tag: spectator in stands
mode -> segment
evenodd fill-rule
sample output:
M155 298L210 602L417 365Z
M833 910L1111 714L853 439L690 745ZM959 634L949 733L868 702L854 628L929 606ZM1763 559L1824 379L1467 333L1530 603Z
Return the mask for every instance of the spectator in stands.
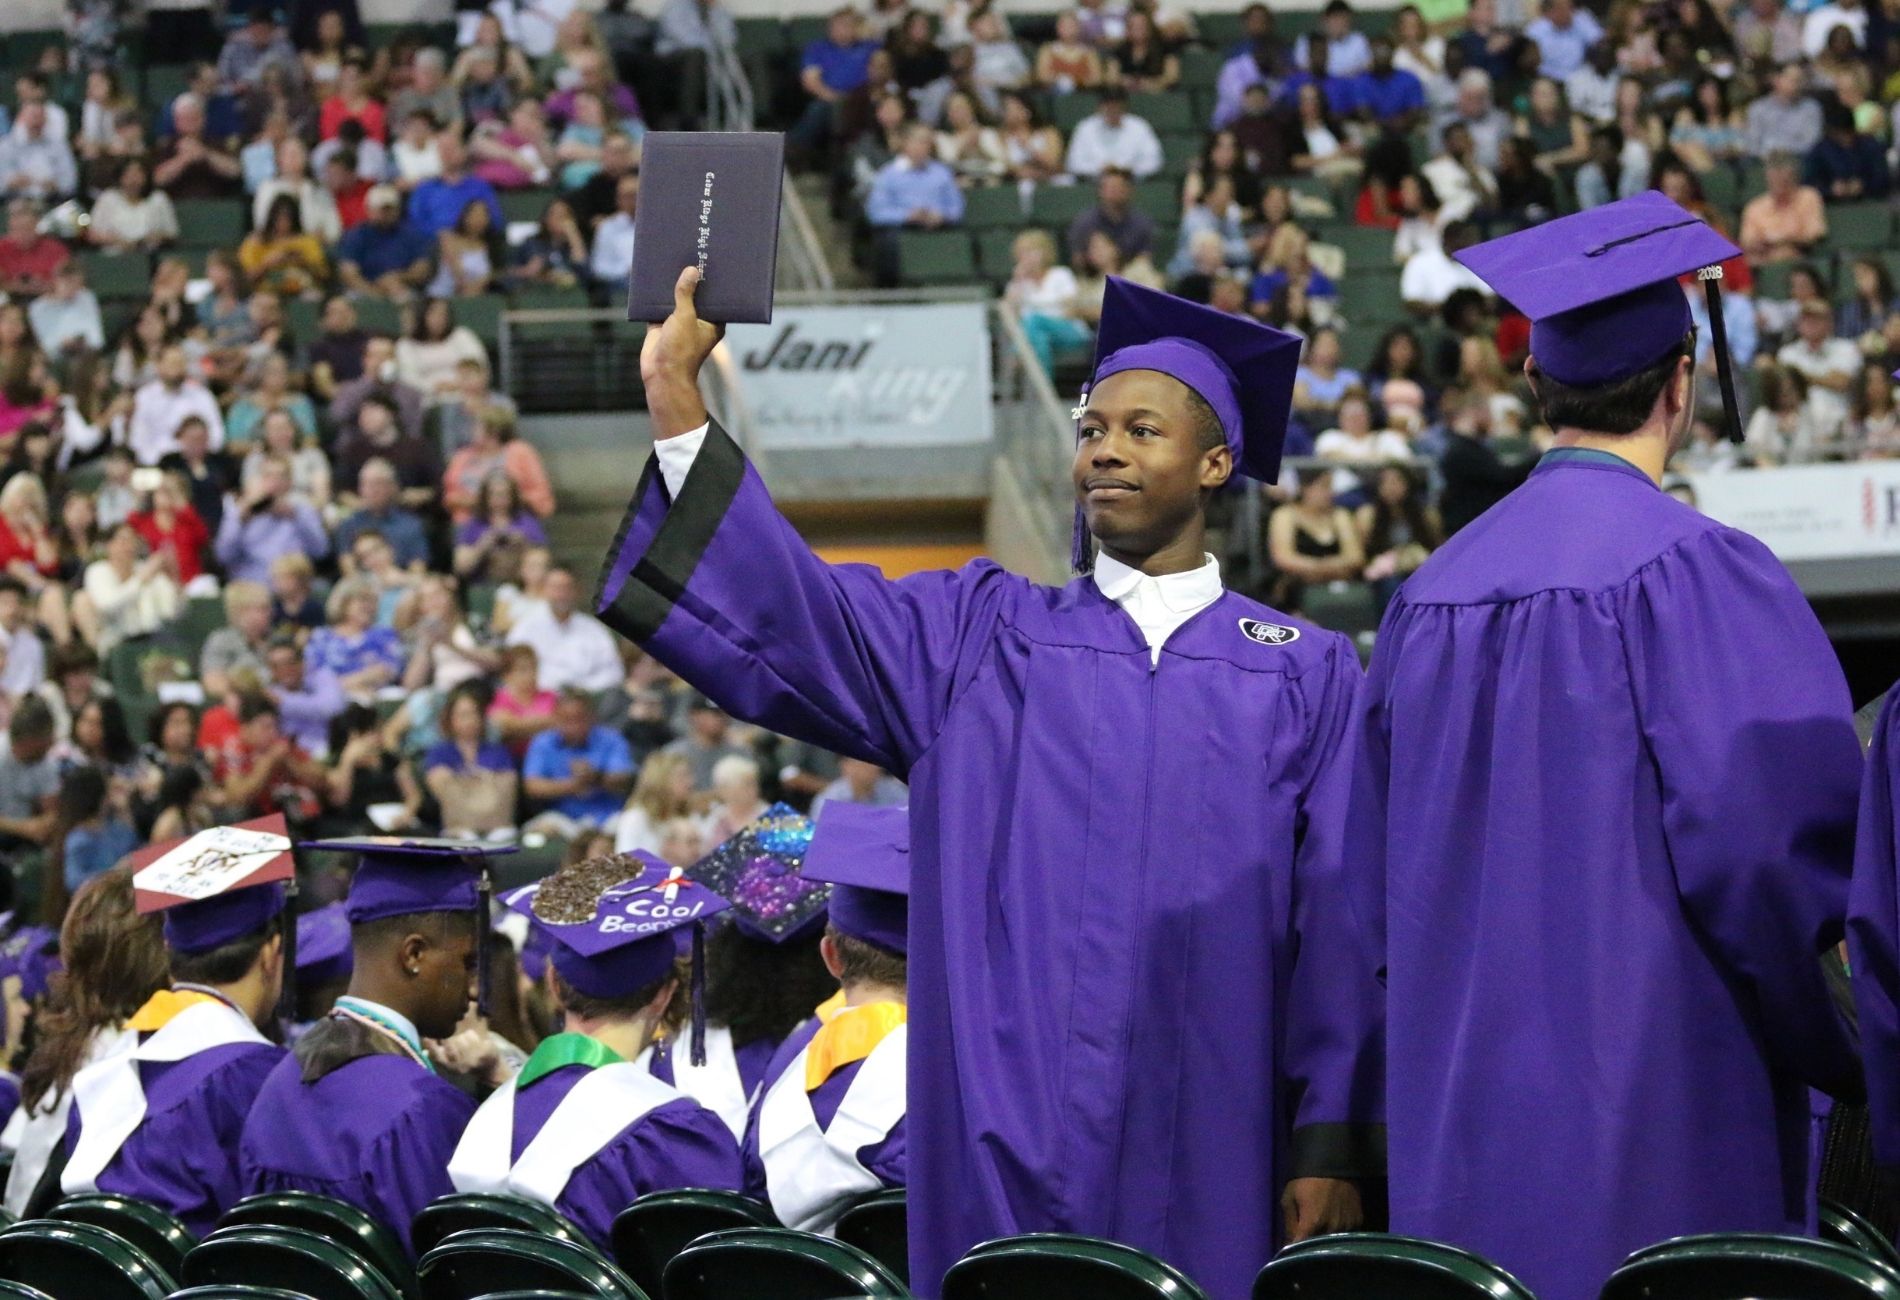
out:
M1415 74L1395 65L1396 47L1390 37L1380 36L1370 41L1371 61L1367 71L1359 78L1354 97L1360 114L1391 137L1398 139L1401 151L1407 148L1403 140L1425 116L1427 103L1423 84ZM1403 160L1409 164L1409 151Z
M1695 81L1690 98L1677 112L1669 137L1670 151L1694 172L1705 173L1741 157L1747 146L1747 138L1741 114L1729 105L1729 81L1705 73Z
M444 393L435 410L436 428L434 440L440 450L451 455L476 441L480 435L478 424L484 414L493 409L504 413L511 422L519 413L512 398L492 388L486 362L475 359L464 359L456 364L456 385L453 391Z
M1256 315L1264 316L1268 305L1289 286L1295 287L1310 302L1337 298L1337 286L1323 273L1312 267L1309 256L1310 238L1298 226L1286 225L1273 235L1250 287L1250 300Z
M292 125L287 112L273 112L265 117L256 137L237 151L245 191L254 194L277 174L277 151L284 141L292 138Z
M946 101L943 126L936 134L938 159L953 169L960 184L967 187L995 182L1007 174L1008 164L999 133L982 118L975 100L969 95L956 93Z
M458 58L450 81L459 91L462 120L475 124L504 121L514 100L514 92L502 75L498 56L492 48L471 47Z
M999 11L990 6L971 17L972 78L979 89L990 91L989 102L994 104L997 92L1019 89L1031 82L1033 68L1021 48L1008 34ZM1148 48L1166 58L1155 44L1150 30ZM1178 79L1178 60L1174 73Z
M152 634L171 621L183 605L173 557L166 552L147 552L141 535L127 522L111 530L103 557L86 566L81 591L74 599L73 622L101 654L107 654L123 640Z
M908 791L906 786L881 768L858 759L841 757L838 761L839 775L825 786L812 800L812 815L816 816L826 804L838 802L876 806L899 806L908 802Z
M534 611L515 624L507 637L508 645L529 645L536 653L540 689L557 691L571 688L592 692L609 691L620 685L624 674L612 636L598 620L578 610L579 588L573 572L564 566L553 566L542 586L547 608Z
M1825 199L1848 202L1886 198L1892 186L1885 148L1879 140L1857 129L1851 110L1836 101L1824 109L1824 134L1806 156L1804 184L1820 192Z
M582 828L610 825L632 787L635 773L627 742L619 734L597 723L593 701L581 690L563 688L556 703L553 727L535 736L528 746L523 765L523 786L529 798L552 805L547 812L532 821L571 838Z
M479 124L469 138L474 172L499 190L512 190L547 184L552 179L557 159L556 146L539 103L531 99L525 99L514 105L506 122L492 121Z
M1574 183L1578 207L1585 210L1640 193L1648 185L1648 168L1640 162L1633 166L1625 151L1626 142L1622 131L1614 125L1596 127L1591 130L1589 158L1577 170Z
M180 449L181 424L188 419L196 417L208 436L208 448L214 452L223 448L225 433L222 416L215 398L205 384L190 376L187 352L182 344L169 343L157 354L155 378L140 387L134 396L127 432L127 445L142 466L158 465L164 457Z
M62 241L39 231L40 206L31 198L16 198L7 205L6 235L0 239L0 290L20 298L29 298L50 288L55 274L71 257Z
M1561 171L1580 165L1589 155L1589 137L1584 121L1566 104L1560 82L1541 75L1531 85L1526 111L1517 117L1517 137L1529 141L1537 165L1548 171Z
M10 716L19 702L39 689L45 679L45 648L32 624L27 586L12 573L0 573L0 656L0 711Z
M608 133L603 144L600 170L568 196L585 233L591 234L594 227L617 211L619 180L630 175L637 176L639 172L639 152L632 136L623 131L615 130Z
M1540 52L1539 72L1543 76L1562 81L1584 64L1586 51L1605 37L1603 29L1589 9L1579 9L1574 0L1546 0L1540 16L1526 27L1525 36L1536 44Z
M1036 85L1059 95L1094 89L1105 80L1106 70L1101 54L1094 46L1083 40L1080 21L1073 12L1064 11L1056 16L1053 38L1038 49L1033 75Z
M456 89L447 79L447 59L443 51L429 46L417 51L412 64L412 75L409 85L389 96L385 119L405 122L414 114L424 111L443 133L453 131L460 140L461 106Z
M336 250L338 276L343 287L353 293L378 295L399 302L407 301L424 285L429 277L434 250L430 236L403 221L400 194L393 186L379 185L369 191L366 201L368 219L345 234Z
M1311 66L1311 47L1316 37L1324 40L1327 46L1327 66L1333 75L1341 77L1355 77L1366 71L1371 62L1370 45L1365 35L1354 29L1354 12L1347 0L1330 0L1323 9L1317 33L1302 36L1296 41L1292 56L1293 63L1302 68Z
M313 397L326 403L334 399L340 386L362 378L369 335L359 327L355 306L347 296L339 293L325 299L319 320L320 334L307 349L309 386Z
M1477 242L1477 230L1469 222L1457 221L1446 224L1439 246L1420 248L1405 264L1400 283L1401 298L1415 314L1424 317L1434 315L1450 296L1459 289L1472 289L1482 294L1489 292L1470 271L1455 260L1455 254Z
M1304 358L1296 373L1292 402L1294 411L1311 420L1331 421L1340 404L1351 391L1364 391L1364 381L1359 372L1343 364L1343 349L1337 329L1323 327L1312 334L1308 341Z
M1498 183L1493 172L1479 160L1469 127L1464 122L1454 121L1447 126L1441 137L1441 152L1424 164L1421 172L1438 203L1439 220L1444 223L1474 219L1483 220L1499 206Z
M1852 391L1864 360L1854 341L1833 335L1833 314L1826 300L1804 303L1796 322L1797 337L1779 350L1775 359L1782 366L1800 375L1806 381L1808 407L1820 439L1831 441L1838 437L1848 415L1848 396Z
M1558 214L1558 197L1550 175L1539 164L1533 151L1535 146L1530 138L1519 136L1505 142L1496 179L1498 187L1497 212L1504 221L1520 224L1542 222Z
M372 458L363 465L357 480L358 508L338 523L333 538L338 555L352 552L356 538L368 531L376 532L389 544L395 564L402 568L419 571L427 565L430 550L426 531L421 518L400 505L398 478L392 464L380 458Z
M900 154L878 172L866 202L866 215L876 239L876 266L879 284L892 285L898 281L898 232L903 229L937 229L962 222L965 201L951 169L934 157L935 138L930 128L918 122L905 129Z
M438 397L451 392L458 386L457 369L460 361L471 360L487 365L487 352L481 341L467 326L457 325L449 299L431 298L422 305L411 334L397 342L395 355L398 379L430 397Z
M478 200L488 208L492 228L501 229L506 223L493 185L468 171L467 149L458 131L451 129L440 132L435 139L442 169L441 174L418 185L410 197L408 220L419 231L431 237L454 226L469 203Z
M287 409L277 407L266 413L258 426L259 437L240 467L240 484L246 490L253 486L273 459L282 459L291 468L291 494L295 500L311 505L321 514L329 508L332 491L332 476L328 460L317 446L314 436L302 435Z
M238 158L227 148L207 135L204 100L188 91L173 100L172 114L175 133L161 146L152 181L176 200L232 197L240 192L242 171Z
M642 761L632 792L617 821L614 836L615 852L658 852L662 827L673 820L692 817L694 782L692 768L683 755L656 751Z
M1805 69L1799 62L1789 62L1775 69L1768 93L1752 102L1745 114L1745 140L1748 153L1761 160L1780 154L1803 156L1819 142L1823 132L1823 116L1819 103L1805 94Z
M279 708L280 724L285 734L304 751L315 756L340 755L330 744L330 725L350 704L333 673L320 669L313 671L306 666L305 656L294 635L280 633L270 638L265 648L267 692Z
M1879 351L1888 320L1900 309L1892 276L1883 257L1876 255L1856 257L1850 265L1850 296L1837 307L1835 332L1842 337L1855 341L1871 356Z
M1760 375L1761 402L1748 419L1743 445L1750 462L1760 466L1773 466L1809 459L1818 447L1832 439L1818 424L1808 381L1800 370L1783 365L1765 366Z
M1822 195L1812 187L1800 184L1795 157L1785 154L1770 156L1765 172L1767 190L1744 205L1739 241L1751 263L1758 265L1798 259L1827 236L1827 223Z
M1242 116L1246 94L1258 87L1269 102L1278 97L1281 83L1278 74L1279 47L1271 36L1259 39L1227 60L1217 74L1215 104L1210 124L1217 131L1234 123Z
M1866 48L1870 14L1862 0L1829 0L1807 11L1803 20L1802 49L1810 59L1819 56L1830 41L1835 30L1845 28L1851 36L1853 45L1858 49Z
M366 394L354 409L355 428L336 446L335 461L339 481L358 484L369 462L380 460L392 468L398 484L397 500L405 507L414 510L429 509L436 502L442 480L442 466L435 442L404 429L396 402L385 392L375 391ZM345 507L361 503L346 493L344 500Z
M809 98L798 120L788 134L788 141L799 157L810 160L828 148L834 125L834 105L865 81L870 57L879 46L864 36L861 16L847 5L832 12L824 36L808 44L801 57L800 86Z
M1889 459L1900 456L1900 402L1896 402L1895 387L1888 370L1881 365L1869 365L1862 370L1845 435L1847 440L1862 459Z
M1450 434L1439 467L1445 483L1439 501L1445 536L1449 538L1514 489L1527 475L1532 464L1507 464L1489 443L1492 421L1490 409L1485 401L1476 397L1461 400L1451 412L1446 430Z
M1362 149L1358 141L1330 111L1327 97L1319 85L1308 82L1295 91L1293 132L1295 139L1290 165L1293 172L1322 179L1339 188L1353 188L1363 171Z
M120 164L114 186L103 191L93 204L85 237L91 245L111 252L149 252L174 242L180 233L175 212L168 194L149 188L149 171L142 159L132 158Z
M49 291L34 300L28 307L28 315L37 341L63 373L70 375L73 364L99 352L104 346L103 325L99 303L91 290L86 287L83 266L76 260L69 260L56 271Z
M234 444L248 444L254 441L265 419L270 413L281 410L289 416L296 434L313 438L318 430L316 409L308 396L292 388L289 362L278 352L264 357L255 370L256 379L230 407L226 415L226 438Z
M616 193L616 211L596 226L588 264L590 279L603 294L611 296L617 291L623 292L630 274L634 253L635 225L639 200L640 178L630 174L620 177Z
M1127 19L1125 39L1111 51L1109 78L1133 93L1162 94L1173 90L1180 81L1180 60L1170 44L1158 31L1153 16L1147 11L1131 10ZM995 17L1000 26L1000 19L992 9L986 17Z
M556 699L555 693L539 686L537 653L530 645L510 643L503 652L500 680L488 710L488 716L497 736L518 758L523 756L532 737L551 725Z
M452 837L476 838L514 827L519 780L514 757L505 745L488 739L482 696L477 688L456 687L443 707L442 740L426 753L421 765L424 785L439 806L444 833Z
M1218 250L1215 259L1199 268L1205 274L1212 275L1228 268L1243 268L1251 259L1251 249L1246 236L1245 220L1246 210L1235 197L1233 181L1226 174L1215 173L1210 185L1183 208L1176 251L1168 266L1169 274L1176 276L1184 275L1195 269L1194 244L1204 236L1212 236Z
M440 136L438 125L426 109L417 111L400 120L399 134L390 151L393 174L391 181L398 189L406 193L441 174L442 164L438 143Z
M710 789L715 801L703 821L703 835L707 844L719 844L737 834L765 813L769 807L761 796L761 774L759 762L749 755L734 754L722 758L712 767Z
M229 576L262 582L268 578L271 563L282 554L301 553L316 561L328 553L329 541L321 519L314 507L298 499L292 491L291 466L282 456L272 456L263 463L252 485L227 503L216 537L215 553Z
M1095 178L1109 168L1119 168L1140 179L1158 173L1163 161L1159 138L1146 120L1127 111L1127 93L1123 88L1111 85L1103 90L1096 110L1078 123L1071 135L1067 157L1067 170L1078 177Z
M26 197L55 203L74 194L78 187L78 168L70 147L48 124L46 108L43 104L27 104L22 107L13 128L0 142L0 194L11 198Z
M276 66L294 81L302 78L302 63L286 36L275 24L272 5L265 0L255 0L249 7L246 23L227 38L219 57L217 67L219 80L226 89L241 94L252 92L257 88L266 68Z
M731 11L719 0L666 0L659 12L652 50L673 90L671 111L666 124L670 129L700 130L707 103L709 58L716 50L737 51L737 26Z
M948 68L948 60L943 47L937 40L933 16L925 10L913 8L907 10L885 40L884 49L890 60L890 77L902 94L914 93L944 74Z
M1336 405L1336 425L1322 433L1315 443L1314 454L1322 459L1344 465L1362 467L1380 463L1408 462L1414 459L1414 450L1405 435L1391 428L1375 428L1371 403L1362 386L1346 389ZM1341 485L1336 476L1335 489Z
M1132 175L1120 168L1109 168L1102 173L1097 183L1097 201L1094 206L1078 214L1067 230L1067 243L1072 263L1079 271L1089 238L1098 232L1108 235L1126 260L1147 255L1152 251L1155 229L1152 219L1134 206L1134 187Z
M149 507L132 511L125 519L139 534L153 554L169 555L176 580L187 587L204 572L211 535L204 522L190 504L188 488L179 476L167 470L150 494ZM102 508L102 524L107 518Z
M589 267L588 244L569 202L561 197L548 201L535 234L516 246L508 279L511 288L571 288L580 284Z
M745 757L745 751L731 741L730 735L731 719L717 704L702 694L695 693L689 697L686 712L686 732L662 748L661 754L682 759L687 763L692 779L692 789L699 792L711 791L714 769L722 761L731 757Z
M466 582L494 584L518 576L526 550L549 545L546 534L538 518L526 507L513 480L502 474L493 474L482 484L481 509L456 528L453 566L456 574Z
M238 580L226 585L222 596L227 625L211 631L200 652L198 675L208 697L219 700L230 692L232 675L243 668L261 676L266 670L264 656L272 625L272 601L269 589L260 583Z
M296 204L302 229L326 245L335 243L342 235L342 226L333 197L309 172L309 151L301 140L291 136L277 146L274 176L259 187L252 201L253 224L259 229L264 228L272 206L279 195L290 197Z
M1282 578L1274 603L1280 608L1296 612L1308 585L1357 580L1365 566L1361 539L1350 513L1335 502L1332 475L1327 470L1300 470L1297 497L1276 507L1268 521L1268 557Z
M214 763L214 779L228 813L239 818L255 818L282 812L294 828L310 823L322 809L319 793L327 783L327 771L282 731L280 710L274 700L260 691L241 696L237 713L238 729L231 741L219 750Z
M1073 272L1058 261L1054 240L1045 230L1033 229L1020 233L1013 242L1014 269L1005 291L1005 299L1017 313L1026 336L1045 372L1053 375L1057 352L1083 348L1091 339L1091 331L1076 313L1077 283Z
M329 420L338 437L336 448L340 463L346 463L354 453L351 446L360 436L368 433L359 415L363 406L372 397L380 399L396 421L388 436L380 425L369 440L373 449L362 454L383 454L405 472L406 458L387 452L398 436L416 437L422 430L424 394L398 377L395 340L378 332L365 341L362 376L340 385L329 406ZM432 485L440 474L429 479Z
M489 291L493 284L502 237L500 228L494 225L488 207L478 198L467 204L452 226L440 232L438 239L436 273L425 291L431 297L457 297L478 296Z
M1437 128L1441 141L1454 123L1467 129L1472 145L1472 156L1477 166L1490 170L1495 168L1503 142L1513 131L1511 118L1492 103L1492 79L1478 68L1469 68L1458 77L1456 97L1451 110L1440 117Z
M603 52L594 49L577 52L572 61L575 83L550 96L543 106L551 125L562 128L573 119L576 106L583 97L592 96L600 102L606 119L619 129L632 130L642 126L640 106L631 89L613 79L611 63Z
M358 574L340 579L324 604L328 625L314 631L305 650L305 664L313 673L328 672L345 694L353 698L367 698L400 678L406 661L401 641L393 629L378 622L379 596L376 586L368 577Z
M278 195L270 207L262 224L245 239L238 249L238 263L253 286L281 296L295 297L316 292L328 278L329 265L321 239L303 229L298 202L288 195Z
M357 39L352 41L350 24L341 10L326 1L314 14L305 9L294 15L291 33L292 44L300 51L306 82L321 91L333 86L341 76L343 63L350 57L363 58L361 23L357 22Z
M1777 66L1799 61L1803 56L1803 16L1778 0L1749 0L1733 17L1733 38L1738 53L1751 64Z
M539 454L532 445L516 436L515 415L511 407L496 404L484 407L476 422L476 439L452 454L443 478L443 501L458 526L479 512L484 482L492 475L500 472L514 482L528 506L543 519L554 512L553 490Z

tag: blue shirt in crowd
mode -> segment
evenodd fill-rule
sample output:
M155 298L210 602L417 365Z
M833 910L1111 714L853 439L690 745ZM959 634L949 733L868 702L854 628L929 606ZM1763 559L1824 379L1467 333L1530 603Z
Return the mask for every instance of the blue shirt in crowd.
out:
M68 891L75 891L88 880L109 870L121 859L138 847L141 841L131 826L122 820L108 816L99 827L76 826L68 832L64 843L63 878Z
M430 259L435 247L432 238L405 222L393 228L384 228L371 221L363 221L345 233L336 247L337 261L354 263L365 278L373 281L388 273L405 271L417 262Z
M601 776L616 776L631 773L634 769L630 747L622 735L605 727L594 726L581 746L569 746L558 729L545 730L534 737L525 754L522 772L525 779L563 780L569 778L575 761L588 762ZM622 800L609 791L597 789L585 795L564 797L553 802L554 810L576 821L598 825L615 816L621 808Z
M863 41L847 46L839 46L824 37L811 42L805 47L800 70L817 67L825 86L839 94L849 93L863 85L868 78L868 64L871 57L880 47L875 41Z
M904 225L912 213L921 209L935 212L951 224L960 222L964 213L964 197L948 165L932 159L917 167L901 155L878 170L866 203L867 216L873 226L891 227Z
M407 568L416 563L426 564L429 558L429 544L423 524L417 514L400 507L393 507L379 514L364 508L346 517L337 525L332 542L339 555L350 551L359 535L366 531L378 532L391 545L398 567Z
M408 220L418 230L431 237L454 226L469 203L481 200L489 210L492 230L505 228L505 221L496 192L491 184L477 176L465 174L459 181L452 181L440 176L422 182L413 192L409 200Z

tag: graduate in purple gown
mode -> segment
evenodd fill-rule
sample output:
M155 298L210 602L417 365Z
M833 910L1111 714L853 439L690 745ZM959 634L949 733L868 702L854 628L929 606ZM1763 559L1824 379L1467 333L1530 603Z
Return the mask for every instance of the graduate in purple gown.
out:
M147 850L135 862L134 889L139 911L163 910L173 986L152 996L127 1024L140 1035L134 1051L87 1067L74 1080L60 1184L65 1195L105 1191L146 1201L171 1213L196 1235L203 1237L242 1195L236 1150L243 1127L268 1074L287 1054L260 1032L275 1016L283 986L283 881L294 867L282 816L233 828L218 828Z
M339 997L347 993L352 967L351 934L344 903L339 902L303 913L297 917L296 972L296 1021L289 1027L288 1038L293 1043L328 1014Z
M1123 1240L1170 1259L1222 1300L1243 1298L1284 1233L1301 1236L1361 1220L1355 1178L1383 1173L1377 984L1346 958L1353 918L1335 892L1350 704L1360 673L1352 644L1225 590L1205 543L1206 503L1236 469L1266 482L1276 478L1299 343L1295 336L1111 280L1073 462L1081 563L1091 534L1102 546L1092 572L1061 587L1038 586L987 561L892 582L869 566L822 563L775 509L761 479L700 402L696 376L717 335L692 309L698 271L687 268L669 321L648 333L641 364L658 443L606 568L600 616L740 718L889 770L911 786L908 1117L911 1276L918 1295L933 1297L947 1267L978 1241L1030 1230L1069 1230Z
M348 992L266 1080L242 1139L239 1162L246 1194L295 1190L330 1196L358 1206L389 1228L408 1249L412 1217L432 1200L453 1192L446 1166L476 1102L436 1074L423 1040L452 1036L468 1005L477 965L478 936L486 931L475 869L480 857L514 850L462 842L373 838L322 842L309 847L358 854L358 864L345 906L352 933L353 969Z
M496 1193L531 1199L559 1210L603 1249L610 1248L612 1221L635 1199L650 1192L684 1188L741 1189L743 1170L736 1141L720 1117L634 1063L681 994L674 935L725 910L725 900L648 854L589 859L503 898L557 940L547 977L555 1003L564 1016L564 1031L542 1041L515 1078L490 1096L469 1123L448 1166L457 1191Z
M768 1068L784 1041L812 1020L816 1006L836 990L819 950L824 931L827 888L802 882L801 865L812 822L783 804L774 804L749 826L736 833L689 869L689 875L729 900L730 909L712 930L706 948L705 1029L701 1062L673 1035L659 1041L644 1055L654 1076L688 1094L719 1115L737 1140L742 1139Z
M1628 1253L1671 1236L1717 1231L1802 1232L1809 1223L1808 1084L1838 1094L1856 1089L1857 1063L1824 981L1821 956L1842 937L1860 762L1846 683L1819 624L1784 567L1756 540L1706 518L1659 490L1666 459L1687 440L1695 408L1694 333L1679 275L1735 255L1732 244L1652 192L1465 251L1464 262L1534 321L1527 375L1557 442L1523 486L1462 531L1406 582L1385 616L1363 693L1346 859L1387 983L1391 1229L1466 1246L1495 1260L1546 1300L1589 1300Z
M774 1059L745 1139L749 1190L769 1202L781 1222L794 1229L831 1233L842 1210L868 1193L906 1185L907 933L909 838L907 809L831 802L820 813L804 866L805 878L832 884L823 954L828 969L842 986L839 995L819 1008L817 1019L789 1039Z
M1900 848L1900 688L1890 689L1879 713L1867 752L1861 796L1848 936L1852 983L1865 1070L1875 1166L1889 1185L1900 1178Z

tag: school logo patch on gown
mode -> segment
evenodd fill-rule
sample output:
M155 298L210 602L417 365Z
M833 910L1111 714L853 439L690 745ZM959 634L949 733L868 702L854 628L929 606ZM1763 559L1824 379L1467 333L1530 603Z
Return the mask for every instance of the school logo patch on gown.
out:
M1264 645L1283 646L1300 638L1300 631L1295 628L1242 617L1239 622L1240 630L1251 640Z

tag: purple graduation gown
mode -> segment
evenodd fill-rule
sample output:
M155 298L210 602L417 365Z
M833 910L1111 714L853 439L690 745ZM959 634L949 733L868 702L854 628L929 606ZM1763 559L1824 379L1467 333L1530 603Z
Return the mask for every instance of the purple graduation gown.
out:
M754 1098L780 1045L780 1040L765 1038L753 1040L734 1049L742 1093L749 1098ZM649 1071L652 1076L672 1086L677 1086L672 1055L676 1042L671 1038L654 1044L648 1058ZM677 1044L683 1051L687 1047L683 1040Z
M1900 686L1888 693L1868 748L1862 789L1848 935L1852 981L1864 1060L1875 1163L1890 1177L1900 1173L1900 879L1900 854L1895 847L1900 838Z
M210 1048L176 1062L140 1062L137 1067L148 1107L144 1118L97 1177L98 1190L150 1202L178 1217L200 1239L214 1228L218 1219L245 1194L240 1181L238 1150L245 1123L268 1075L288 1056L284 1049L270 1044L246 1043ZM64 1149L69 1157L74 1152L85 1119L77 1103L70 1112Z
M434 1199L454 1192L446 1167L476 1102L401 1052L387 1036L348 1020L330 1017L314 1026L267 1078L243 1134L239 1159L244 1194L297 1190L329 1196L354 1204L391 1229L408 1251L413 1216Z
M816 1034L821 1024L815 1018L798 1027L774 1055L763 1076L744 1139L745 1192L758 1199L769 1201L764 1165L761 1158L758 1125L759 1103ZM906 1117L900 1117L884 1139L859 1148L855 1154L857 1161L888 1188L904 1187L907 1183ZM838 1068L810 1095L811 1108L820 1127L827 1128L864 1062L860 1059ZM913 1036L910 1050L916 1050Z
M652 1191L688 1188L743 1190L744 1178L738 1146L730 1131L714 1113L683 1095L632 1122L593 1157L574 1170L554 1206L604 1250L610 1249L612 1221L636 1199ZM571 1065L550 1072L516 1093L510 1158L517 1161L569 1091L589 1072L586 1065Z
M1250 638L1246 625L1286 619L1230 591L1173 633L1155 665L1136 623L1086 578L1056 589L1035 585L986 561L890 582L871 566L823 564L782 518L736 444L715 423L672 504L651 459L610 557L598 605L602 618L743 720L888 769L910 784L911 852L908 1085L912 1280L918 1296L933 1297L948 1266L979 1241L1031 1230L1073 1231L1123 1240L1170 1259L1222 1300L1241 1300L1278 1241L1280 1188L1290 1175L1382 1173L1378 991L1368 969L1338 958L1352 917L1335 892L1351 698L1361 673L1349 640L1314 628L1276 644Z
M1628 462L1602 454L1552 453L1517 491L1457 535L1404 585L1386 615L1364 688L1346 861L1387 977L1391 1229L1450 1242L1495 1259L1545 1300L1590 1300L1629 1252L1675 1235L1734 1230L1801 1233L1809 1223L1809 1106L1804 1084L1852 1092L1857 1064L1825 985L1820 955L1842 937L1859 763L1847 686L1819 625L1786 571L1761 544L1671 499Z

